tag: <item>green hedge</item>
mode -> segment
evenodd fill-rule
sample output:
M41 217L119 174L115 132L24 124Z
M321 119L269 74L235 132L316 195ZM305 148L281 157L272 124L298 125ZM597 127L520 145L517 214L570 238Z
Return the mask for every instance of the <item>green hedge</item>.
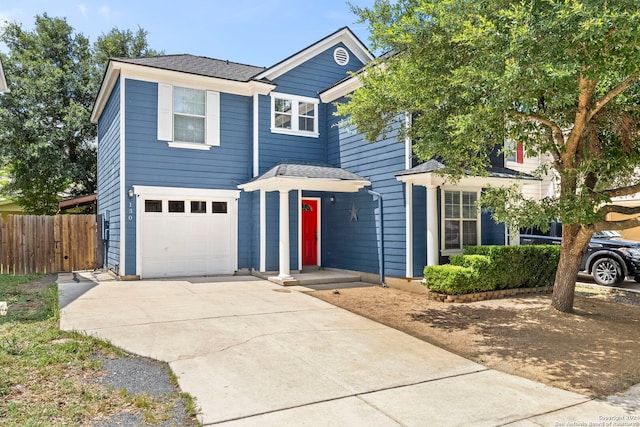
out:
M465 254L450 257L450 265L428 266L424 268L425 284L431 290L448 294L462 294L482 291L503 289L536 287L553 285L559 258L559 247L552 245L527 245L523 246L474 246L465 248Z
M442 265L426 267L424 273L426 286L432 291L450 294L472 293L478 291L475 286L478 282L478 272L472 268L453 265Z

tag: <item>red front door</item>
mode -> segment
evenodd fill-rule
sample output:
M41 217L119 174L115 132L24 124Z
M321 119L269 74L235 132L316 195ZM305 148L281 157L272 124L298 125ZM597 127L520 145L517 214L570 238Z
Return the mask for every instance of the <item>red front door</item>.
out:
M302 199L302 265L318 265L318 201L311 199Z

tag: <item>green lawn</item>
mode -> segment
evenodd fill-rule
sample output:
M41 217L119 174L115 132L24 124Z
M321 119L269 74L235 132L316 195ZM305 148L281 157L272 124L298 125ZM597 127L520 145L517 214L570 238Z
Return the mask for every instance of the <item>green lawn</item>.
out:
M61 331L58 326L57 284L40 282L41 276L18 276L0 275L0 301L8 301L8 311L6 316L0 316L0 426L60 426L83 425L90 420L127 410L142 412L148 422L155 423L167 418L170 409L149 399L129 395L123 390L110 390L91 381L101 375L101 363L95 355L100 354L110 357L122 356L123 352L107 343L81 334Z

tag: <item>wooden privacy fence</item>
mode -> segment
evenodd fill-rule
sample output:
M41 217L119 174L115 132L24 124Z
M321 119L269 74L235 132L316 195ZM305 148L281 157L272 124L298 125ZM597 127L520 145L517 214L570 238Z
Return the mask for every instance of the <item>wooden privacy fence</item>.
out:
M44 274L94 269L100 266L101 260L102 239L98 229L98 223L95 215L65 215L47 216L25 215L8 215L6 219L2 219L0 241L0 274L25 274L44 273Z

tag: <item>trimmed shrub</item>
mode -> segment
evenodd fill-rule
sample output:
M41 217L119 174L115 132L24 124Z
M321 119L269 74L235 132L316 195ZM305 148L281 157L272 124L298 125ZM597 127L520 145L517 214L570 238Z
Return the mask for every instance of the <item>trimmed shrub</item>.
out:
M539 287L553 285L559 259L560 247L552 245L528 245L524 246L473 246L465 248L465 255L450 256L450 265L428 266L424 268L425 285L432 291L454 295L501 289Z
M549 286L553 285L560 254L560 246L550 245L525 245L523 246L471 246L465 248L465 254L482 255L488 256L492 263L492 273L497 285L497 289Z
M468 255L455 255L450 257L450 264L453 265L470 268L474 269L478 274L476 287L479 291L492 290L496 289L497 283L493 273L493 263L490 257L485 255Z
M472 268L446 264L448 265L428 266L424 268L425 284L432 291L453 295L477 292L476 285L478 277L478 273Z

